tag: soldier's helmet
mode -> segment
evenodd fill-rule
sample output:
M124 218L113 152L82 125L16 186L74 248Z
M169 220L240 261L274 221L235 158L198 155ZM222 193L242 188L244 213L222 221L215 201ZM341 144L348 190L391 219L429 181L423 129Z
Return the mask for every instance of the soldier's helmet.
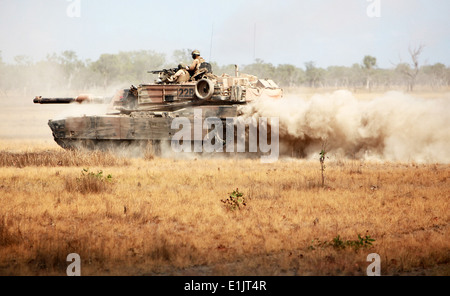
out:
M192 53L192 55L193 57L198 56L200 56L200 52L198 50L194 50Z
M178 69L186 69L187 65L183 63L181 63L178 65Z

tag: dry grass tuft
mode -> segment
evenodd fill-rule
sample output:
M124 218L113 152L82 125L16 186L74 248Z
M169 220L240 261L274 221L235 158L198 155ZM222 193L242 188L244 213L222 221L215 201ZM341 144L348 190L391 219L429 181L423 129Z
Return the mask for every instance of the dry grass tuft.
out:
M45 166L49 167L66 166L118 166L129 165L129 161L124 158L120 158L110 153L96 151L92 152L80 151L68 151L64 150L62 151L46 150L48 151L26 152L14 152L0 151L0 167L16 167L21 168L29 166Z

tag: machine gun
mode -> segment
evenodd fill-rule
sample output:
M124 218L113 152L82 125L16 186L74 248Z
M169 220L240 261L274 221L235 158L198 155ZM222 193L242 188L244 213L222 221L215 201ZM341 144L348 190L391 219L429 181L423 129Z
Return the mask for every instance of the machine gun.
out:
M178 70L178 68L169 68L171 69L153 70L147 71L147 73L154 74L158 74L158 79L154 81L156 82L154 83L160 84L169 83L168 78L175 74Z
M147 73L153 74L157 74L166 73L170 75L172 75L176 73L178 69L179 68L170 68L170 69L154 70L147 71Z

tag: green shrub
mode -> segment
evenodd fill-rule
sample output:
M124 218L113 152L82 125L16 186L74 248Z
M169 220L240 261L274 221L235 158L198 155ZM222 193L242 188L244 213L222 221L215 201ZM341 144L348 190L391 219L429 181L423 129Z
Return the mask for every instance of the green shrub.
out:
M247 204L246 198L245 198L243 193L239 191L237 187L229 196L226 200L221 200L222 203L224 203L227 209L233 211L237 209L239 210Z
M107 184L112 182L112 176L113 175L109 174L105 177L102 170L98 170L97 172L93 172L88 169L83 168L82 172L81 177L75 179L75 183L72 178L66 178L65 185L67 191L73 192L75 191L83 194L92 193L98 193L106 191L109 188Z

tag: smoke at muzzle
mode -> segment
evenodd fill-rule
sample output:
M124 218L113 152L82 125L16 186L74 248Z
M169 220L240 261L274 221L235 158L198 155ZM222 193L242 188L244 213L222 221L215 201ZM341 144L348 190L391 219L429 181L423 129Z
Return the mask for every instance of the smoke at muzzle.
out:
M339 157L344 157L362 159L377 159L389 161L415 162L428 163L433 162L450 163L450 119L448 112L450 105L450 99L449 95L436 99L423 99L399 92L388 92L373 99L367 100L357 99L351 92L343 90L327 94L316 94L310 98L294 97L286 97L280 100L275 100L268 98L262 98L243 108L244 116L279 117L280 149L281 154L310 158L317 157L323 143L327 143L329 154Z

